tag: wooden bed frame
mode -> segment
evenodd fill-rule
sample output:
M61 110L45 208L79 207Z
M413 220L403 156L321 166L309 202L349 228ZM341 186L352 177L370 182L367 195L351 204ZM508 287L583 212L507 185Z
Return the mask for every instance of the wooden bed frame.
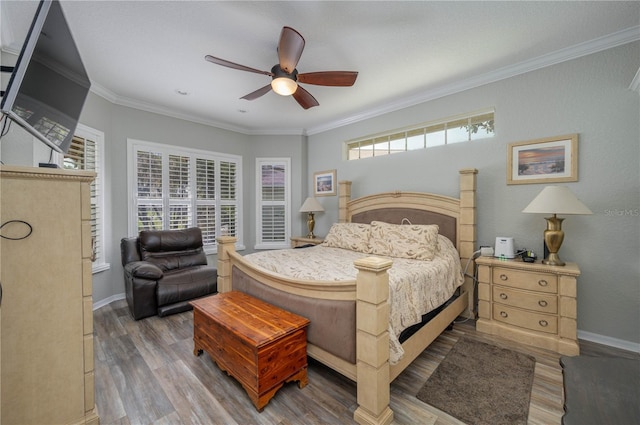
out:
M280 276L274 273L256 269L235 251L236 237L222 236L217 239L218 245L218 291L225 292L232 290L232 270L236 268L248 276L272 288L291 294L320 299L356 301L356 363L352 364L312 344L308 344L308 355L357 382L357 408L354 414L355 421L360 424L389 424L393 419L393 411L389 408L391 382L460 315L471 314L474 296L472 279L466 277L459 297L402 344L405 353L398 364L389 365L389 305L387 301L389 289L388 270L392 265L392 261L386 258L368 257L353 262L358 271L356 281L338 282L334 281L302 282ZM341 222L350 222L354 216L374 210L393 208L424 211L455 220L455 245L459 252L463 267L472 258L476 243L476 212L475 201L477 169L462 169L460 173L460 189L459 198L415 192L389 192L350 200L351 182L339 182L339 218Z

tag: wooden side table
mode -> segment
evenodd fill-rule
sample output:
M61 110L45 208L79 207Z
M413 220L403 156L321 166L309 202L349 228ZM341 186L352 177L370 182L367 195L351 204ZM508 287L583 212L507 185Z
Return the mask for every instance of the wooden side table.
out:
M525 344L534 345L568 355L579 355L577 335L577 278L581 273L576 263L568 263L564 266L553 266L545 265L540 262L528 263L519 260L502 260L491 257L479 257L476 261L478 268L478 320L475 327L479 331L508 338Z
M313 238L309 238L305 236L296 236L290 238L292 248L294 248L310 244L314 245L318 245L322 243L324 239L322 238L317 237Z
M238 291L231 291L192 301L194 313L194 355L199 356L204 349L221 369L238 380L248 394L259 413L285 382L298 381L298 386L302 388L308 384L307 370L306 329L310 322L305 318L294 314Z

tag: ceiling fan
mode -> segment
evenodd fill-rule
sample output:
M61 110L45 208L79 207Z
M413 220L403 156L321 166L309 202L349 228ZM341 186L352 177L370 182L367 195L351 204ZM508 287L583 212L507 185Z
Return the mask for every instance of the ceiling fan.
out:
M324 71L299 74L296 67L305 46L305 41L301 34L292 28L286 26L282 28L277 50L279 63L273 66L270 71L263 71L235 63L209 55L204 56L207 61L223 66L239 70L267 75L272 77L272 83L242 97L241 99L252 100L259 98L271 90L283 96L292 95L297 102L305 109L320 105L316 99L306 90L297 84L301 83L325 86L353 86L359 72L347 71Z

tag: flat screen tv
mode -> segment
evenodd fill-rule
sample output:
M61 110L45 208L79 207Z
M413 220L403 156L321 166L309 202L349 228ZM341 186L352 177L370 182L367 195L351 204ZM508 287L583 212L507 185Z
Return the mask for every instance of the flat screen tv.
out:
M0 106L0 110L6 115L40 140L58 152L66 153L73 137L80 115L90 87L90 81L58 0L42 0L39 5L4 94Z

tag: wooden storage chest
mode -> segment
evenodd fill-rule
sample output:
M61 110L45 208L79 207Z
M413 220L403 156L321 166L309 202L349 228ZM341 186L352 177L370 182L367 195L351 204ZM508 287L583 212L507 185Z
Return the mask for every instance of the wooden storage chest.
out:
M231 291L196 300L190 303L194 306L194 355L200 355L204 349L221 368L240 382L258 411L262 410L276 392L285 382L296 381L301 389L308 383L307 372L306 331L309 320L237 291Z

